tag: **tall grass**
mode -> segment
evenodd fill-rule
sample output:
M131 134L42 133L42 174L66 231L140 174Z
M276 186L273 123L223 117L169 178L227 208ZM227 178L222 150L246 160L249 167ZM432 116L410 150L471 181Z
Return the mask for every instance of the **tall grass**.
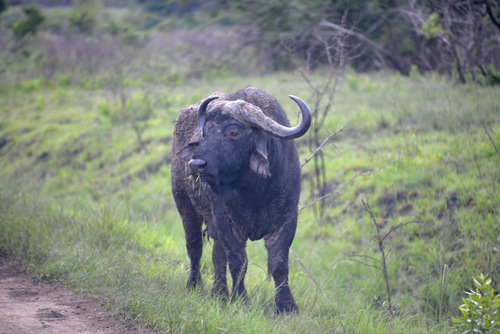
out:
M42 86L10 88L0 94L2 117L0 128L0 252L29 269L35 279L67 286L92 295L120 316L163 332L323 333L447 333L451 331L450 315L457 315L460 297L477 272L499 275L499 158L482 126L486 125L496 144L500 145L499 109L494 88L453 85L439 77L406 78L390 74L350 75L340 88L334 109L325 126L325 135L349 120L352 127L325 150L328 183L333 191L361 171L365 171L338 194L327 199L327 215L318 220L310 209L302 209L290 260L290 284L301 311L300 316L282 317L274 315L274 286L265 273L266 251L262 242L249 243L248 301L226 304L207 293L212 283L211 244L206 242L201 266L206 287L190 293L185 289L188 269L182 226L171 197L169 167L171 133L176 114L183 106L197 101L216 90L228 92L251 83L275 95L289 113L292 124L296 121L296 106L285 97L293 93L307 101L307 86L291 74L281 73L263 77L231 77L190 80L168 88L138 84L127 96L150 92L152 112L146 122L143 138L146 151L139 148L130 118L112 118L108 115L119 110L101 89L85 90L78 87ZM378 258L373 228L359 199L362 193L369 199L375 215L380 218L386 231L399 223L417 221L391 234L385 241L388 251L388 276L396 312L389 314L383 276L377 269L354 261L358 256ZM305 166L301 206L314 200L307 189L310 170ZM297 141L302 157L310 156L305 141ZM323 80L320 72L312 80Z

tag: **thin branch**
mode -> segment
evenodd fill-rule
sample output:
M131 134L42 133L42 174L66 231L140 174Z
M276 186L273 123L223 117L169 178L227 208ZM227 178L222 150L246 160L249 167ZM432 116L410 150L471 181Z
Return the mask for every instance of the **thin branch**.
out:
M483 127L485 131L488 136L488 137L494 148L499 156L500 158L500 151L498 147L496 145L493 139L490 134L485 125L483 125Z
M295 258L299 263L305 272L308 277L309 277L316 287L323 297L327 298L326 297L319 283L314 277L310 271L300 259L297 254L290 249L290 252Z
M316 199L312 202L308 204L305 205L299 209L299 213L304 209L305 209L312 206L318 202L319 202L327 198L337 194L341 192L345 187L353 181L359 176L364 175L363 173L367 170L363 170L355 175L350 179L346 182L340 186L334 191L324 195Z
M299 213L304 209L308 208L312 206L318 202L335 195L339 193L349 184L354 181L357 177L362 176L366 176L375 174L393 164L398 162L400 160L398 159L394 160L391 160L385 165L373 171L371 168L367 168L359 172L346 182L340 186L334 191L324 195L314 200L314 201L299 208Z
M406 60L402 58L397 56L361 33L351 30L345 28L341 26L328 21L323 19L320 23L321 26L328 27L346 34L357 38L371 47L378 51L382 54L395 66L397 70L406 75L408 75L409 71L409 64Z
M386 55L388 55L390 52L378 44L374 42L373 41L362 34L345 28L341 26L325 20L323 19L320 23L321 26L323 26L331 28L349 35L354 36L361 40L372 47L373 47L380 52Z
M491 6L488 0L484 0L484 4L485 2L487 12L491 20L498 29L500 29L500 24L496 18L495 17L492 11Z
M404 226L414 223L419 224L417 223L422 223L419 221L409 221L411 222L402 223L397 225L393 227L382 237L381 241L383 242L391 233Z
M361 198L362 203L369 214L375 226L377 231L377 235L378 245L381 252L382 271L384 276L387 294L388 300L388 309L391 314L393 310L391 296L390 287L388 279L388 274L386 262L386 256L383 241L384 238L381 238L381 226L377 222L372 210L364 195L362 199Z
M350 258L355 257L362 257L370 259L377 262L381 262L380 260L370 256L366 255L353 255L351 256L350 257Z
M320 151L322 151L323 146L330 141L332 137L333 137L337 134L343 131L345 126L351 121L347 121L349 122L344 123L339 129L329 135L316 149L309 158L308 158L302 163L301 167L302 167L312 160Z
M364 262L354 259L351 258L352 261L362 264L366 266L374 268L379 270L383 272L383 269L379 267L374 265L368 264Z

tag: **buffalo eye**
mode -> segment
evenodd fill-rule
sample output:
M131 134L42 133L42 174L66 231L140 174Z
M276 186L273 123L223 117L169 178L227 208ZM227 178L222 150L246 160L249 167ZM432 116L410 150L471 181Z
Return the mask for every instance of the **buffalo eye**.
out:
M232 124L233 125L229 125L224 131L224 135L233 139L236 139L240 137L243 133L243 129L242 127L238 125Z

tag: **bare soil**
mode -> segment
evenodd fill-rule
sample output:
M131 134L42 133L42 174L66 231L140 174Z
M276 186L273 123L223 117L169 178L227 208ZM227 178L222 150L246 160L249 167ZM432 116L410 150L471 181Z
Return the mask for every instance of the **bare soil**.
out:
M29 333L52 334L95 333L118 334L138 333L143 334L153 332L141 329L112 317L109 313L96 306L95 301L88 297L81 296L70 291L44 284L36 284L23 269L9 264L0 258L0 334L20 334Z

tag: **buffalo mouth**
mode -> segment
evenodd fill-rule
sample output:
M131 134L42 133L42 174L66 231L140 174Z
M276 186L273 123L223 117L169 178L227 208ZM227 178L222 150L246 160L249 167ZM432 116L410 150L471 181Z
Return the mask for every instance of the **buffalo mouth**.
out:
M189 175L188 179L195 183L200 181L203 182L212 183L216 183L217 178L213 176L208 174L202 173L193 173Z
M190 174L188 178L194 182L201 181L213 184L217 182L216 176L212 175L209 170L211 168L207 168L207 164L208 164L205 160L193 158L188 163L189 172Z

